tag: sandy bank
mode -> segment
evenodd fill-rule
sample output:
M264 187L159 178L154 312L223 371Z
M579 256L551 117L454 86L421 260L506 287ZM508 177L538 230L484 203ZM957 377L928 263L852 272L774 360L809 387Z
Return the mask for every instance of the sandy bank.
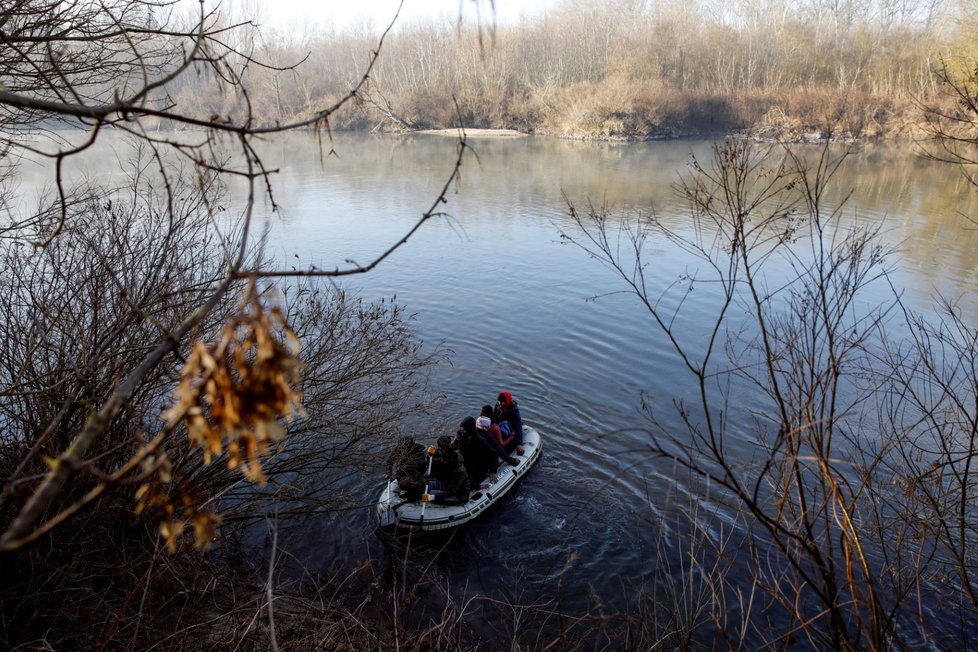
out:
M528 134L515 130L509 129L465 129L464 132L467 138L502 138L527 137ZM459 133L458 128L449 128L447 129L434 129L422 130L415 132L421 134L440 135L457 137Z

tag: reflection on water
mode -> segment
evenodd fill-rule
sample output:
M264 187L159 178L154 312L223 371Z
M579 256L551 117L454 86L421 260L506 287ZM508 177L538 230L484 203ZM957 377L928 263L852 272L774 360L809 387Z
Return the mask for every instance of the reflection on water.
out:
M673 190L679 174L687 173L691 152L706 161L710 155L708 142L595 143L529 138L516 140L471 140L476 156L467 159L460 183L453 189L447 209L451 216L441 227L429 227L403 256L426 258L425 246L435 242L477 257L503 258L512 247L532 248L535 255L556 236L552 224L564 225L565 196L575 203L655 210L659 218L681 220L685 209ZM326 267L341 265L351 252L357 258L377 253L417 217L437 193L453 162L456 144L451 138L429 136L379 137L339 134L331 146L336 156L323 155L311 136L293 135L278 142L267 152L272 167L280 168L276 198L285 208L273 246ZM978 261L973 254L978 234L970 216L978 215L976 194L955 168L927 161L907 146L867 145L848 157L828 202L841 202L851 190L847 213L855 220L883 221L888 243L898 248L909 289L924 302L934 288L960 293L969 291ZM525 228L541 238L526 242ZM492 249L499 240L507 243L499 252Z
M695 482L677 480L675 470L645 456L647 422L638 407L643 391L666 427L683 432L672 403L696 393L675 356L635 299L624 293L616 277L575 248L560 244L559 230L570 227L565 201L651 211L681 230L688 219L674 189L678 174L687 173L690 154L708 158L710 144L699 142L612 144L530 138L515 140L474 140L459 181L450 191L445 216L429 223L376 271L349 282L369 297L396 295L416 317L424 341L452 352L451 362L434 371L433 384L460 420L506 388L513 392L524 414L543 434L546 451L538 466L500 506L459 532L433 563L436 570L456 591L510 598L552 594L555 577L563 572L564 591L586 603L586 586L614 604L629 587L647 582L670 504L692 494L709 509L719 509ZM365 264L403 236L437 196L453 164L457 144L450 138L431 136L377 137L341 134L321 148L313 135L294 134L267 145L265 165L279 170L274 182L281 213L268 217L268 251L285 266L343 267L348 258ZM914 308L926 311L935 290L960 297L972 315L976 307L972 290L978 269L978 232L967 216L978 216L977 194L953 168L929 162L900 147L873 145L850 155L827 201L838 204L851 192L845 214L855 221L884 224L884 238L896 251L892 281ZM357 561L386 554L371 532L370 509L298 524L284 537L297 564L314 573L328 573L337 560ZM650 273L663 287L689 269L690 259L662 243L652 242L649 251ZM694 348L715 305L708 289L696 290L684 306L682 336ZM728 417L746 444L751 436L750 393L745 389ZM358 489L367 499L381 487L372 479ZM888 301L890 291L881 283L870 301Z

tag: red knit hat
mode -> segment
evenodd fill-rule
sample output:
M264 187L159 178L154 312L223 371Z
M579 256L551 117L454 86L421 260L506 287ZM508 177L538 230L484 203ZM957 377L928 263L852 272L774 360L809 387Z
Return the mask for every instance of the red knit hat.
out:
M511 406L513 402L512 396L509 391L503 391L498 395L497 400L501 405L502 407L507 408Z

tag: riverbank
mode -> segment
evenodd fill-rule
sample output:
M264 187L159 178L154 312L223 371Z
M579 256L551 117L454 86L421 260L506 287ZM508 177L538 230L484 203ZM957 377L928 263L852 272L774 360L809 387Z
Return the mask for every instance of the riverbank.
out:
M468 138L516 138L527 137L531 134L512 129L449 128L443 129L428 129L420 130L416 132L421 134L443 136L458 137L462 132Z
M333 128L457 136L460 118L469 137L515 137L541 135L574 140L637 142L691 138L720 138L732 134L749 133L758 140L800 143L871 141L913 141L921 136L927 121L924 106L942 107L946 100L938 94L925 103L908 96L896 97L829 88L802 88L777 92L760 90L725 93L676 90L639 82L626 84L611 79L548 91L531 92L521 96L485 97L460 104L461 111L445 111L444 106L452 106L451 96L426 95L423 102L404 97L397 121L371 107L363 105L332 121Z
M518 24L494 26L491 30L453 20L404 26L388 34L366 86L359 89L357 106L329 114L329 128L383 131L449 129L460 124L469 129L503 129L570 139L640 141L692 137L716 137L749 129L765 138L796 142L832 140L912 140L925 120L923 106L955 106L946 96L944 72L954 81L973 72L973 23L968 12L921 9L881 21L876 13L849 12L835 23L829 10L815 21L804 6L788 6L749 17L690 6L675 14L643 3L566 3L552 13ZM379 35L365 31L348 34L310 31L306 36L270 33L265 41L264 60L278 63L306 61L294 69L272 66L249 69L249 99L220 94L204 78L173 92L176 104L205 116L247 115L254 122L268 126L321 117L322 106L334 106L366 72Z

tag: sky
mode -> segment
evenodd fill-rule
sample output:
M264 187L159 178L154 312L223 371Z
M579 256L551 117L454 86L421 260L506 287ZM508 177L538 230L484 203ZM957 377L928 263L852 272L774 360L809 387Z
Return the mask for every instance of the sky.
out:
M245 12L261 6L262 23L270 27L280 28L298 24L309 26L313 23L324 26L330 24L340 28L361 24L363 20L370 21L374 27L383 28L392 20L400 4L399 0L223 0L222 5L226 7L233 6L237 12ZM446 16L456 21L461 11L463 21L475 23L478 19L480 10L484 22L491 21L492 9L490 0L481 0L477 3L472 0L405 0L398 21L403 24L425 17ZM555 6L559 0L495 0L496 23L506 24L518 21L521 15L533 16Z

